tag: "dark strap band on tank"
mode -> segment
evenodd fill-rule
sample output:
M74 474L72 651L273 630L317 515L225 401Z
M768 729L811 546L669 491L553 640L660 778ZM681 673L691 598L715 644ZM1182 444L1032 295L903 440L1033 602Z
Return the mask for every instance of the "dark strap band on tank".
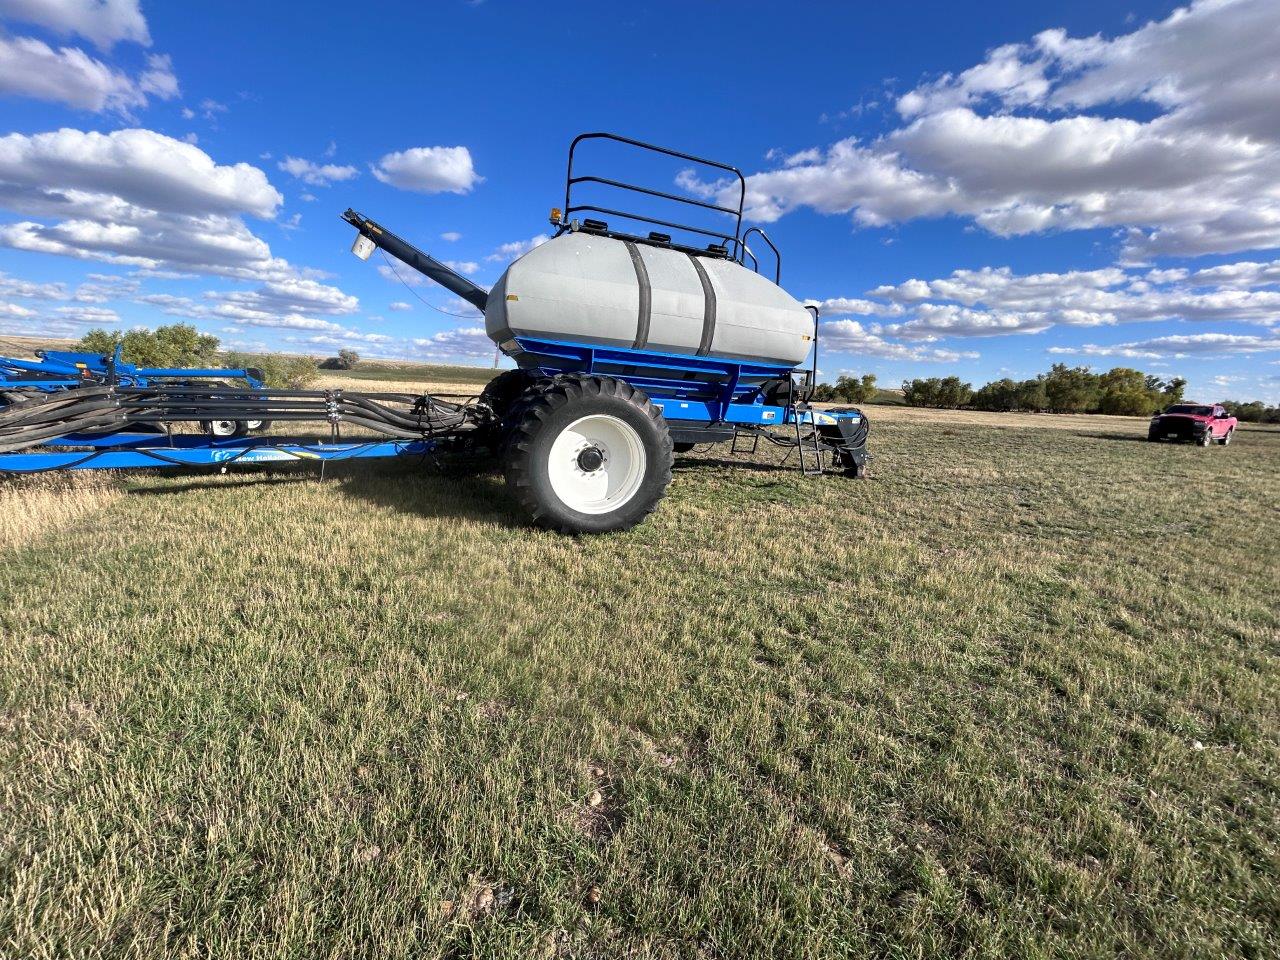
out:
M639 302L636 337L632 349L644 349L647 345L650 327L652 294L651 284L645 263L636 244L628 240L623 240L631 258L637 280L639 295Z
M716 295L708 275L698 258L686 253L699 278L704 293L704 312L702 336L697 355L702 356L709 354L714 336L716 321Z

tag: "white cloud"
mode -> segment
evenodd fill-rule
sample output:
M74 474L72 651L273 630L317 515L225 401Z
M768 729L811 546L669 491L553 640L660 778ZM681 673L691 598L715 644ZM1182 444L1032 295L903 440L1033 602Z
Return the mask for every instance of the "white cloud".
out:
M489 339L483 326L470 326L442 332L428 338L416 338L412 342L422 353L430 357L449 358L492 358L496 349L493 341Z
M306 344L319 346L340 347L348 346L353 343L362 343L372 345L380 345L393 342L394 338L387 335L351 330L344 330L340 333L327 333L304 338L300 341L293 337L286 337L286 342L301 342Z
M84 283L80 284L75 291L74 298L78 303L102 303L131 297L139 291L141 283L136 279L112 275L90 274Z
M394 312L407 312L412 310L412 305L404 301L395 301L388 304L388 309Z
M190 319L231 321L236 327L248 326L266 328L305 330L337 336L347 336L350 329L339 323L314 316L314 314L338 315L354 313L359 307L358 299L336 288L312 280L293 278L265 283L253 290L207 291L200 301L187 297L161 293L137 296L137 302L155 306L166 314Z
M821 326L820 343L822 350L895 360L954 362L958 360L978 358L979 353L971 351L960 351L904 344L887 340L866 328L858 321L845 319L841 320L824 321Z
M120 318L116 311L106 308L94 307L67 306L55 308L54 312L60 320L72 323L89 325L106 324L115 324L120 322Z
M355 166L345 166L330 164L317 164L308 160L290 156L278 164L279 169L290 174L308 184L318 186L326 186L336 181L350 180L359 174Z
M441 239L447 242L455 242L461 239L462 235L461 233L454 231L448 231L440 234Z
M456 272L469 276L474 274L479 270L480 264L474 261L465 261L445 260L445 265Z
M980 337L1013 334L1032 334L1041 332L1053 326L1053 321L1043 313L976 310L951 304L924 303L916 307L914 320L882 326L878 332L911 340L931 340L943 337Z
M139 0L0 0L0 15L18 21L40 25L62 35L79 35L92 42L101 49L108 49L119 41L130 41L149 47L151 40L146 21L139 7Z
M819 307L821 316L893 316L900 315L905 311L900 303L881 303L861 298L843 298L832 298L822 301L806 301L811 304Z
M147 270L204 273L252 279L280 279L297 273L287 262L272 256L269 246L246 227L240 216L274 217L282 199L261 170L246 163L220 165L198 147L145 129L125 129L106 134L64 129L53 133L0 136L0 206L24 216L54 218L53 224L24 219L0 226L0 246L136 266Z
M8 303L0 303L0 317L22 319L32 317L36 315L36 311L16 304Z
M145 271L188 272L246 279L286 278L297 273L287 261L272 256L268 245L250 231L237 217L188 217L143 211L127 223L78 219L47 225L32 221L20 221L0 227L0 246L141 268Z
M360 305L358 299L345 293L336 287L305 279L288 279L266 283L252 291L237 291L225 294L209 294L208 296L255 310L275 312L318 313L337 315L355 313Z
M1214 333L1203 333L1191 335L1173 335L1111 345L1085 344L1079 347L1049 347L1048 352L1054 354L1074 354L1079 355L1136 358L1140 359L1173 357L1246 355L1280 350L1280 336L1241 335Z
M0 184L30 190L45 203L28 202L25 207L42 212L75 206L91 197L107 197L129 204L154 210L192 214L225 214L246 213L262 217L272 217L283 199L261 170L246 163L219 166L201 149L147 129L125 129L106 134L65 128L55 132L29 135L14 133L0 138Z
M69 300L71 295L64 283L44 283L29 281L12 277L0 272L0 297L17 297L27 299L54 300Z
M292 314L278 316L247 313L237 315L234 311L228 310L225 314L234 318L237 324L269 328L317 330L340 332L345 329L339 324L329 321Z
M112 110L126 114L133 109L145 107L150 96L171 100L180 92L168 57L154 55L148 58L148 68L136 79L73 47L54 48L35 38L0 36L0 95L23 96L94 112Z
M483 180L475 171L469 150L464 146L449 147L418 147L386 154L370 169L378 180L401 189L427 193L451 192L460 194L466 193Z
M1085 327L1158 320L1179 320L1197 322L1243 322L1267 326L1280 324L1280 260L1272 263L1240 262L1192 272L1187 270L1127 271L1113 266L1096 270L1018 275L1007 267L955 271L948 277L930 280L914 279L869 290L868 298L833 298L820 303L823 316L902 317L900 321L875 327L874 333L910 340L1036 333L1058 325Z
M274 312L250 299L247 304L229 298L229 294L205 293L205 302L198 302L188 297L165 294L149 294L137 297L137 302L155 306L167 315L198 320L229 320L236 328L247 326L266 328L307 330L341 334L346 328L336 322L307 316L297 312Z
M748 179L748 207L755 218L770 222L803 205L824 213L850 213L858 224L874 226L924 217L960 215L1001 236L1102 227L1122 231L1129 262L1160 255L1193 255L1280 246L1280 109L1280 71L1280 5L1271 0L1203 0L1118 38L1070 38L1061 30L1044 31L1027 43L1000 46L975 68L926 83L902 96L897 106L907 123L870 142L844 139L819 152L803 151ZM682 174L681 185L697 193L733 192L728 184L701 184ZM1111 108L1155 114L1148 119L1103 115Z
M484 259L488 261L503 261L512 260L521 256L538 246L548 241L550 237L546 234L539 234L527 240L515 241L500 245L495 251Z
M393 256L382 251L388 262L376 266L377 272L387 281L411 287L418 287L423 285L428 281L425 276Z

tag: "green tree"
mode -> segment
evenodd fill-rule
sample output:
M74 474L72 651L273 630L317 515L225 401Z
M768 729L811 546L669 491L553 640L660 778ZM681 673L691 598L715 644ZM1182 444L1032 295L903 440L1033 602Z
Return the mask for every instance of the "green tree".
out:
M835 385L824 383L818 385L815 389L813 399L822 402L865 403L875 400L878 395L876 384L877 379L875 374L864 374L860 377L849 375L840 375Z
M973 395L972 387L955 376L943 378L912 379L904 381L902 389L906 403L911 406L925 407L958 408L968 405Z
M987 384L975 391L970 404L976 409L988 411L1005 412L1018 409L1018 394L1019 384L1011 379L1005 378Z
M1231 415L1243 422L1264 423L1275 423L1280 422L1280 408L1266 406L1262 401L1253 401L1245 402L1225 400L1223 405Z
M946 408L957 409L967 406L971 401L973 394L973 389L970 384L962 381L956 376L949 376L941 379L939 386L938 405Z
M1033 412L1041 412L1048 409L1048 399L1043 380L1038 377L1020 382L1017 389L1015 409Z
M320 368L327 369L347 370L352 369L358 364L360 357L356 350L348 348L340 349L337 356L327 358L319 364Z
M1098 376L1093 374L1085 367L1068 367L1064 364L1059 363L1053 365L1049 373L1042 377L1048 408L1053 413L1083 413L1095 406L1099 393Z
M1176 377L1166 382L1157 381L1159 386L1161 408L1183 401L1186 379Z
M1163 385L1158 379L1131 368L1117 367L1098 377L1098 395L1096 412L1113 415L1143 416L1154 412L1160 407Z
M840 376L834 389L834 396L837 400L853 403L864 403L874 399L877 394L876 383L877 377L873 374L865 374L860 377L845 375Z
M207 366L215 363L219 342L217 337L201 333L191 324L174 324L159 327L153 331L145 328L136 328L125 332L94 329L87 332L79 343L81 351L111 356L118 346L122 347L122 359L126 362L145 367L180 367Z
M313 357L275 354L255 355L231 353L225 356L225 365L230 368L237 369L255 368L261 372L263 381L267 387L283 389L302 389L315 381L319 375L319 365Z
M926 379L917 378L903 381L902 390L905 402L908 406L919 407L930 407L937 406L938 388L939 382L936 378Z

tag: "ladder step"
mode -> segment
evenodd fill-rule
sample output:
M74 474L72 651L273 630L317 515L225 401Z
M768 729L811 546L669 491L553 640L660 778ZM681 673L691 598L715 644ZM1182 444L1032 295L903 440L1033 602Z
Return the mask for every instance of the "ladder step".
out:
M802 432L801 415L810 410L808 404L795 404L794 409L794 423L797 447L799 452L799 463L802 474L808 476L820 476L824 474L823 461L823 453L816 426L810 423L811 432L810 441L806 446L806 439ZM806 459L806 447L810 457Z
M759 440L759 433L750 430L751 442L751 447L739 447L738 440L742 432L735 427L731 448L731 455L743 454L754 455L757 451Z

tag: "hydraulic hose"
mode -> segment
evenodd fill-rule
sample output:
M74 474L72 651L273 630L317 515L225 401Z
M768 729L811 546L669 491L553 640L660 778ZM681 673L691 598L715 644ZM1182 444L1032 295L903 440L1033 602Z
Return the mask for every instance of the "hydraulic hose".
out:
M399 439L422 439L466 432L487 424L492 417L486 406L448 402L428 395L310 390L237 389L220 386L203 389L184 385L141 387L92 386L71 388L55 393L27 393L0 409L0 452L14 452L77 433L121 431L131 426L215 420L262 420L325 423L332 427L347 424Z

